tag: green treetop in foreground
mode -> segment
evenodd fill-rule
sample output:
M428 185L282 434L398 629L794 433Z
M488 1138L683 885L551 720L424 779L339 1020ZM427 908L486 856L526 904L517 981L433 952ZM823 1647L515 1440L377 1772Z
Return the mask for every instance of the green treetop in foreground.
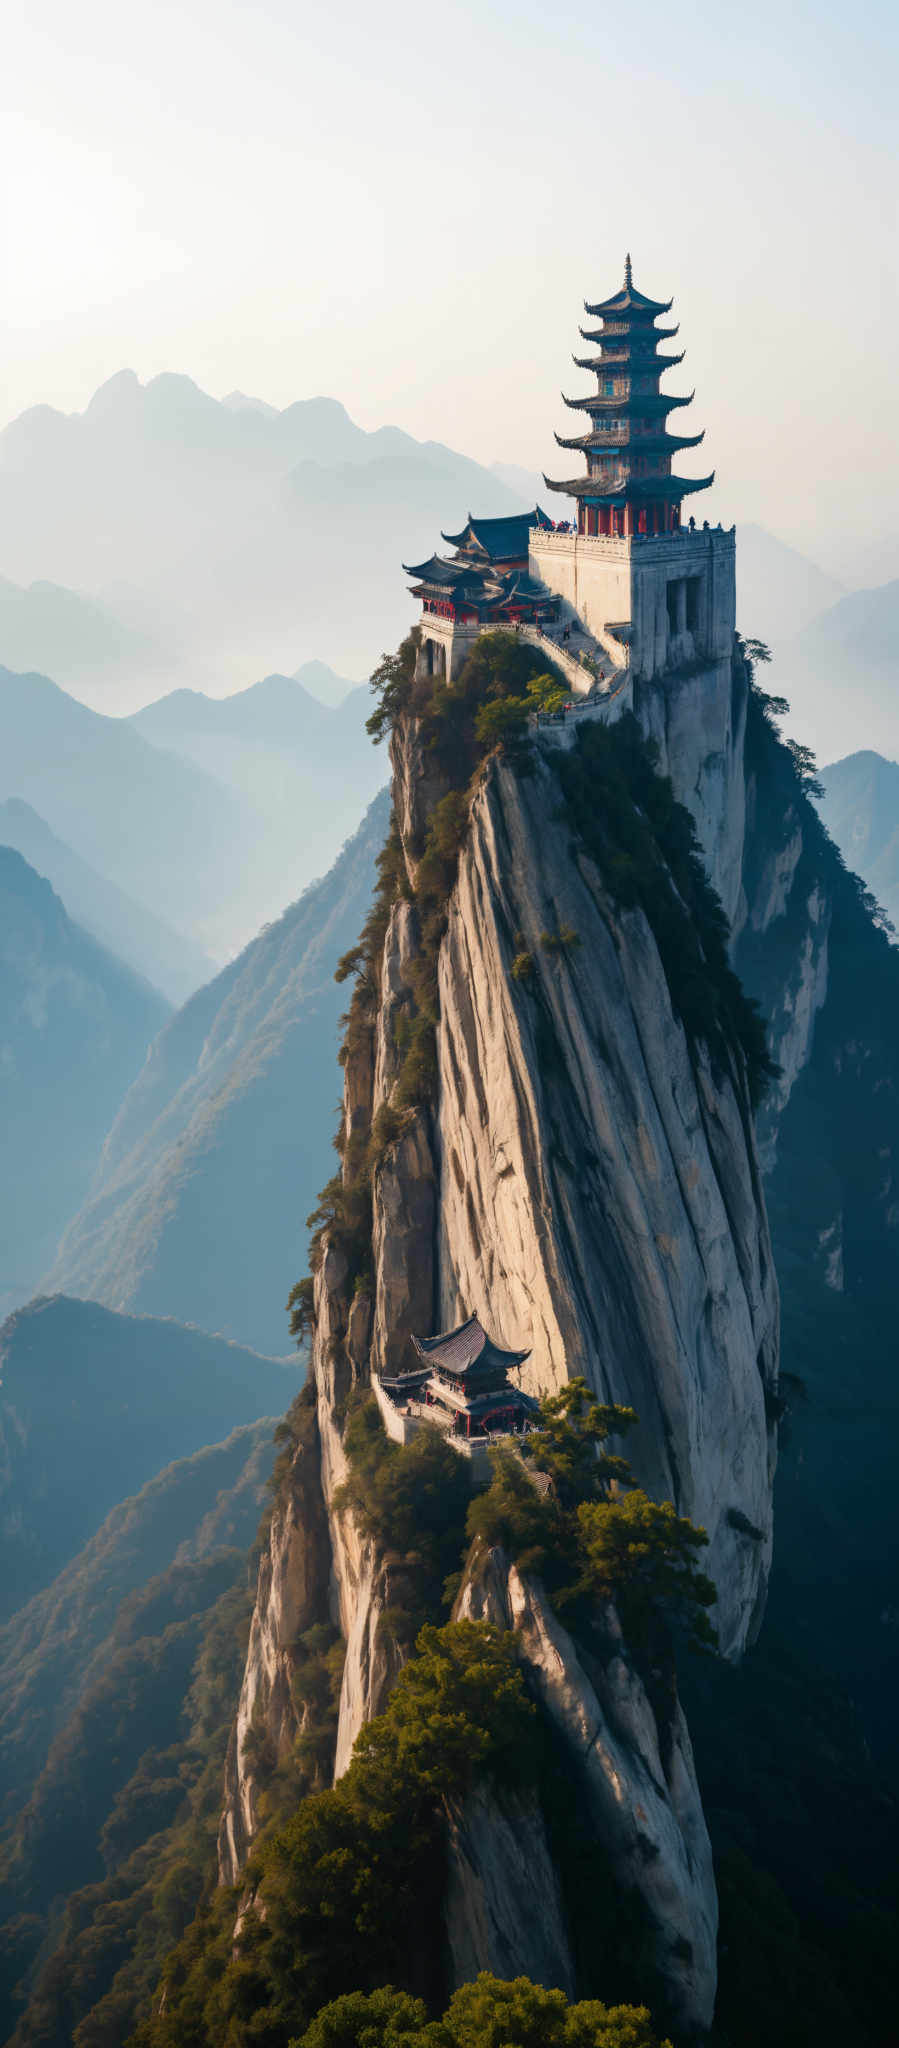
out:
M442 2020L430 2022L423 2002L387 1986L371 1994L347 1994L322 2009L304 2035L290 2048L402 2048L413 2042L420 2048L670 2048L670 2043L658 2042L645 2007L623 2006L607 2007L596 1999L570 2005L564 1993L537 1985L522 1976L509 1983L485 1973L455 1993Z

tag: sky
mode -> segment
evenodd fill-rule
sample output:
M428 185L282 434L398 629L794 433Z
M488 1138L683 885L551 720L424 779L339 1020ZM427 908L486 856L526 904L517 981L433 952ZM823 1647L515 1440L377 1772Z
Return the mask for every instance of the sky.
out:
M565 474L552 431L568 431L560 394L588 388L571 361L583 301L616 289L628 248L641 289L674 302L687 359L667 384L698 393L690 422L707 440L683 469L717 469L714 517L755 519L833 568L897 530L897 110L899 15L891 0L739 5L642 0L616 9L585 0L426 6L422 0L339 0L309 8L279 0L155 0L152 9L126 8L117 0L36 0L6 16L0 106L3 218L0 419L39 402L77 411L116 369L185 371L218 397L238 387L282 407L300 396L336 395L365 428L391 422L477 457Z

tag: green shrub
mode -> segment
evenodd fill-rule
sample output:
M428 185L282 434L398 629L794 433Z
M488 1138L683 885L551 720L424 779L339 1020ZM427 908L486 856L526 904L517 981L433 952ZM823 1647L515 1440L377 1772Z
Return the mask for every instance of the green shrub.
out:
M289 1318L289 1333L300 1345L310 1336L315 1327L314 1304L314 1279L309 1275L294 1284L290 1292L286 1306Z
M539 944L546 953L555 954L576 950L581 944L580 936L572 926L564 923L555 934L544 930L541 934Z
M652 1647L660 1628L674 1626L689 1640L705 1648L714 1648L717 1640L706 1613L717 1597L713 1582L697 1570L697 1553L709 1543L705 1530L678 1516L671 1502L655 1503L637 1488L622 1499L580 1503L578 1512L581 1575L571 1590L573 1598L587 1593L605 1601L614 1601L630 1648Z
M603 1605L614 1602L626 1642L661 1712L668 1714L673 1698L673 1634L699 1647L714 1648L716 1639L706 1612L717 1597L713 1583L696 1569L696 1558L708 1541L705 1531L676 1514L672 1503L655 1504L636 1485L627 1461L605 1449L610 1436L624 1433L638 1420L633 1410L596 1402L581 1377L540 1402L539 1422L521 1441L520 1450L490 1450L491 1485L470 1503L466 1525L469 1541L501 1546L522 1569L540 1572L555 1603L570 1616L573 1628L586 1635L604 1632ZM667 1688L663 1697L654 1681L661 1671ZM544 1490L540 1491L531 1475L543 1475Z
M468 1463L449 1445L437 1427L419 1429L408 1444L400 1445L387 1437L375 1398L369 1395L352 1406L344 1437L349 1475L336 1497L337 1507L351 1507L360 1530L375 1539L381 1552L394 1552L406 1561L411 1575L409 1606L415 1616L439 1610L444 1582L458 1565L464 1539L466 1512L471 1494Z

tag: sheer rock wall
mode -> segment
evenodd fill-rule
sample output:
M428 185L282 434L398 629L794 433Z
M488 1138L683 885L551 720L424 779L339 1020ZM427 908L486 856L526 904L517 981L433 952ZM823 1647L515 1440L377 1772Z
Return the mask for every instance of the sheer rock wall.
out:
M736 1656L759 1623L771 1546L772 1435L766 1417L777 1374L777 1293L742 1064L736 1053L717 1068L674 1018L658 948L642 912L620 913L559 816L559 790L548 761L538 758L534 776L521 780L498 759L487 764L475 796L439 960L438 1088L433 1108L420 1110L386 1149L374 1177L371 1275L352 1283L343 1251L328 1246L316 1281L315 1379L327 1604L346 1641L335 1771L346 1768L359 1727L381 1708L401 1658L379 1618L402 1594L399 1561L381 1556L334 1497L347 1473L341 1431L352 1387L408 1360L408 1334L477 1309L502 1344L532 1348L524 1383L546 1390L583 1371L602 1397L634 1405L641 1421L628 1446L642 1482L708 1528L722 1647ZM581 1776L601 1855L614 1880L641 1900L657 1981L686 2029L708 2025L714 1994L715 1893L707 1838L682 1714L661 1734L625 1651L589 1674L534 1583L507 1569L494 1596L505 1621L519 1628L533 1684ZM542 1818L534 1801L486 1785L447 1812L446 1944L456 1982L479 1966L570 1985L575 1977L562 1899ZM637 708L705 839L711 873L737 920L761 914L745 887L747 813L743 787L746 672L736 668L672 686L669 703L650 685ZM389 916L371 1024L345 1049L344 1135L363 1143L397 1079L401 1020L415 1011L410 975L420 941L414 906L400 901ZM241 1723L266 1696L277 1729L279 1628L289 1609L274 1587L309 1574L307 1554L292 1548L289 1517L276 1518L262 1568ZM395 811L413 885L430 811L443 793L412 724L393 738ZM255 1824L251 1768L242 1778L232 1762L222 1875L233 1879ZM528 1870L542 1871L541 1955L515 1951ZM580 943L549 951L540 941L570 925ZM511 962L522 949L532 954L531 977L513 980Z

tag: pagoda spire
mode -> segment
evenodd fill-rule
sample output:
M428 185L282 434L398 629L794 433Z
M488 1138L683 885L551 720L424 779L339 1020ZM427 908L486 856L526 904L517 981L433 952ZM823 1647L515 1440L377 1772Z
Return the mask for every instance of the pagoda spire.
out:
M624 286L624 290L630 290L632 286L632 265L630 252L627 252L625 261Z

